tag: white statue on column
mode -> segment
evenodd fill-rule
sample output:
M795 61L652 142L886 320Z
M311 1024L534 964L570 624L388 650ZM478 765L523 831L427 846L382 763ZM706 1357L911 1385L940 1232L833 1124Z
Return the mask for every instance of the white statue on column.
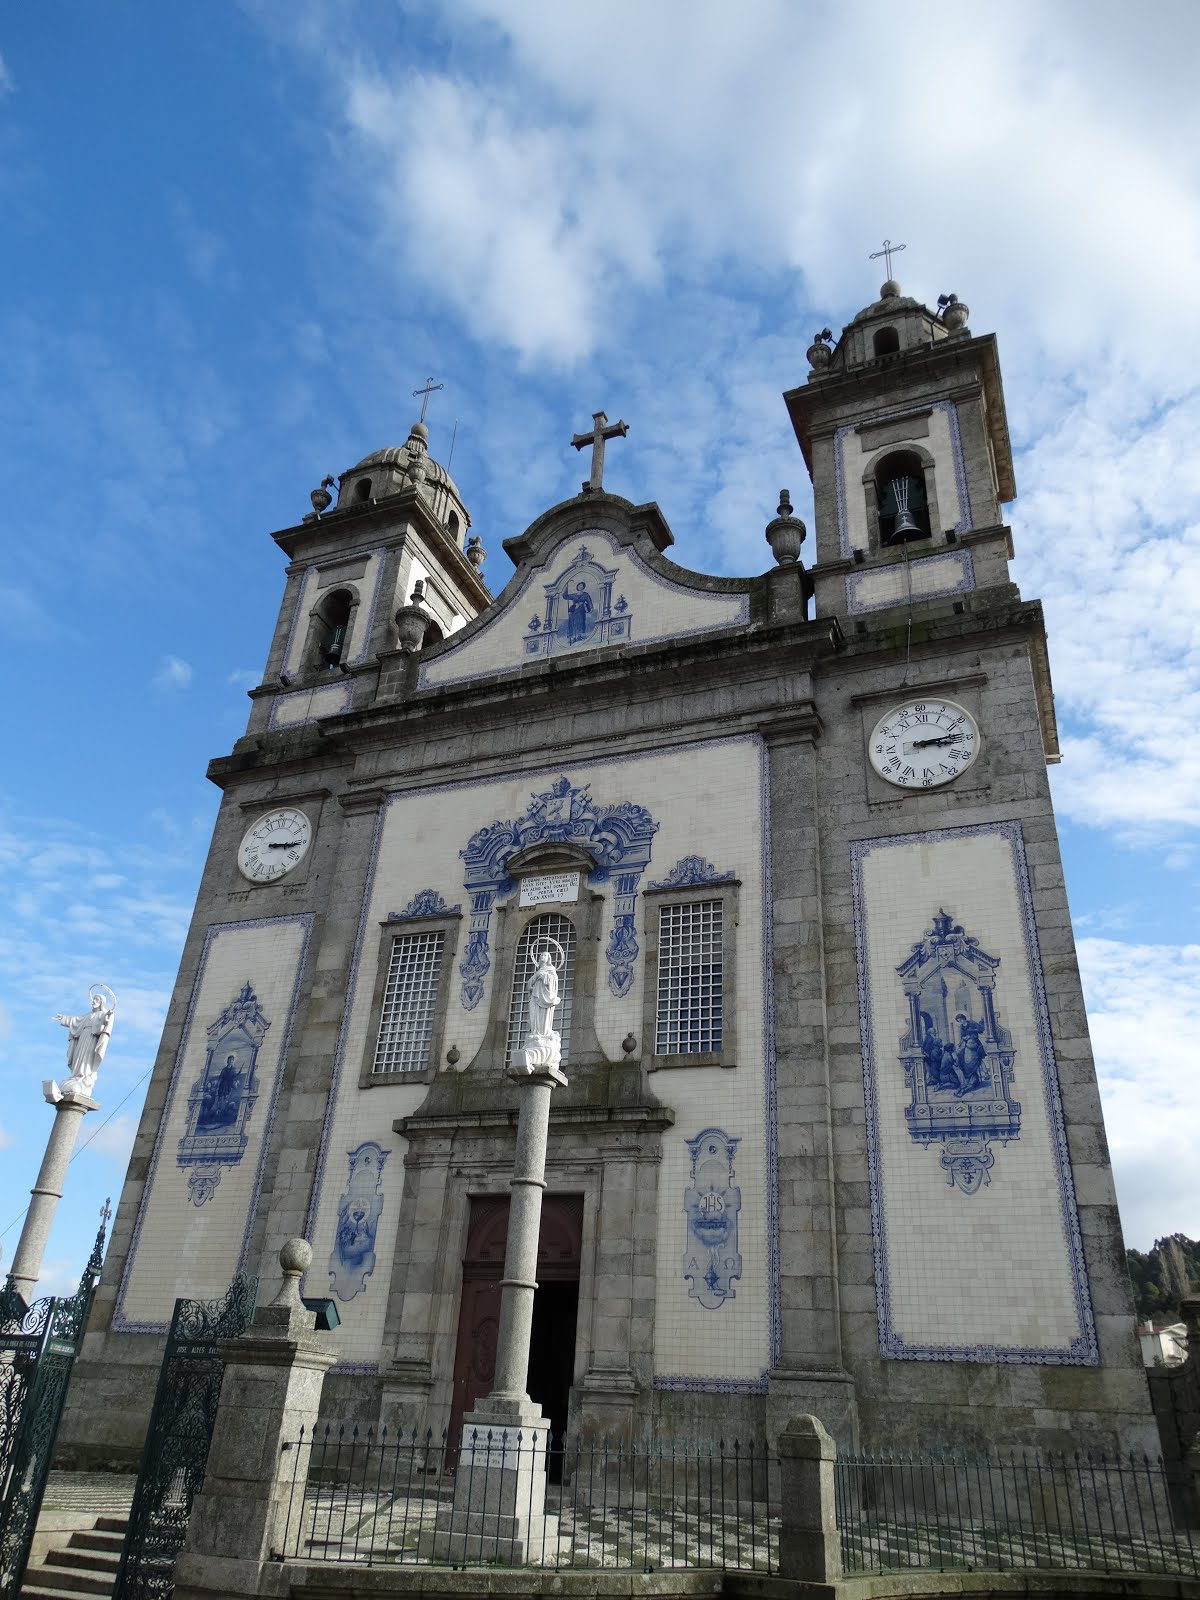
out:
M116 1002L114 993L104 985L94 984L89 992L91 998L90 1009L81 1015L56 1014L53 1019L68 1029L67 1057L69 1074L60 1084L52 1080L43 1080L43 1092L48 1102L57 1103L64 1099L91 1098L97 1075L111 1036Z
M514 1066L528 1073L549 1068L558 1069L561 1057L561 1035L553 1028L554 1014L561 1002L558 969L565 964L565 953L557 941L545 938L529 956L534 969L527 983L527 1023L524 1045L518 1052ZM557 952L558 960L554 960L552 951Z

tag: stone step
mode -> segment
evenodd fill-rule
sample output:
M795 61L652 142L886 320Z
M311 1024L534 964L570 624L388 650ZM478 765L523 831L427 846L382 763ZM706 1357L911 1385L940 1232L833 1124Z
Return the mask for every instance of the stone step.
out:
M128 1527L129 1518L127 1513L123 1515L113 1514L101 1514L95 1519L95 1531L120 1533L124 1537Z
M62 1562L61 1558L67 1552L52 1552L42 1567L33 1569L33 1575L39 1581L51 1584L57 1588L78 1594L97 1595L112 1595L116 1569L115 1562L110 1568L82 1569Z
M46 1556L45 1565L51 1565L83 1571L114 1572L119 1564L120 1548L97 1550L77 1545L78 1535L73 1535L67 1546L50 1552Z
M124 1526L119 1530L105 1530L98 1527L94 1529L77 1531L73 1533L68 1543L68 1548L83 1549L115 1553L119 1557L124 1542L125 1534Z
M57 1588L42 1579L43 1568L32 1568L23 1583L20 1592L21 1600L79 1600L79 1591ZM111 1587L104 1593L111 1594Z

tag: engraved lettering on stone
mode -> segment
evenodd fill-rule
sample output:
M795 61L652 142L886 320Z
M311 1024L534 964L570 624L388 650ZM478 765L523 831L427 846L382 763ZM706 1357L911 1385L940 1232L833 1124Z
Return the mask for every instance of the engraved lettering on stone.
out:
M522 879L518 905L525 907L553 903L573 903L578 900L581 875L579 871L572 871Z

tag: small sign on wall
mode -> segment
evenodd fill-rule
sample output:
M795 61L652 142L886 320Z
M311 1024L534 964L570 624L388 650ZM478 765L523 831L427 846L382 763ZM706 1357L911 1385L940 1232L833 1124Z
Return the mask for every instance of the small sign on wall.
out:
M524 907L553 903L575 903L578 899L581 873L578 870L521 879L519 906Z

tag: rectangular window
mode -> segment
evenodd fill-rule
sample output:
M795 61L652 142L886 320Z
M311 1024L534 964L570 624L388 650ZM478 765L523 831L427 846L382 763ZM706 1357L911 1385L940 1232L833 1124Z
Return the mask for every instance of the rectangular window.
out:
M722 1050L723 1022L723 903L719 899L662 906L659 911L658 966L655 1053L659 1055L717 1053Z
M393 941L383 1000L378 1039L372 1071L376 1073L423 1071L429 1067L435 1010L439 987L445 938L444 930L417 932L397 936Z

